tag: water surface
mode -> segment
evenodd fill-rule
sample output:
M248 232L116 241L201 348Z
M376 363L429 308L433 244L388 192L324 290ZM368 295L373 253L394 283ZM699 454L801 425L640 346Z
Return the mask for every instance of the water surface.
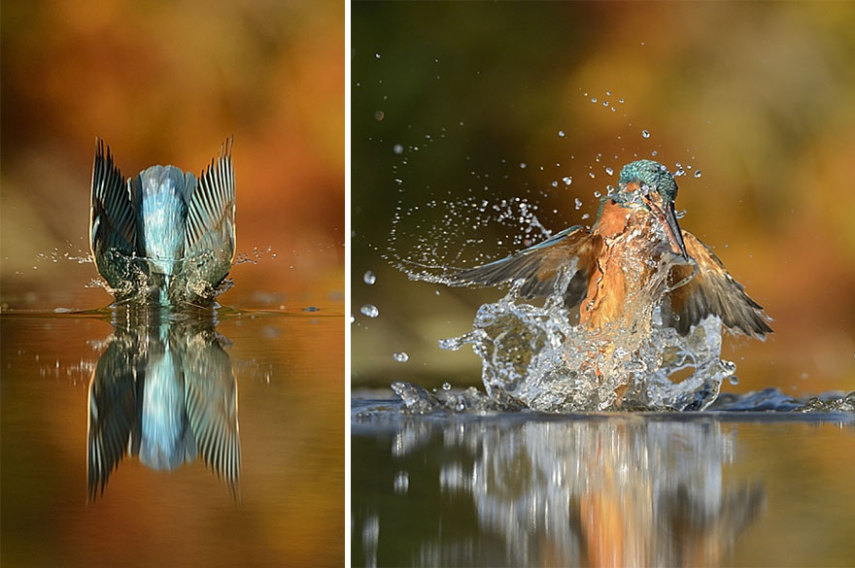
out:
M849 504L855 502L855 417L852 413L718 412L578 414L554 415L530 412L444 412L415 415L403 412L401 402L368 391L357 394L352 403L352 552L354 565L543 566L604 565L695 566L704 565L849 566L855 558L855 510Z
M4 313L0 320L2 327L2 566L340 565L343 558L343 429L341 418L343 351L342 304L338 301L320 305L318 311L225 309L191 324L128 325L110 309L87 313ZM182 439L165 441L182 447L147 453L140 426L136 438L120 426L127 419L150 423L152 409L186 420ZM124 444L100 477L92 478L93 428L107 422ZM211 437L222 436L231 431L230 452L239 451L239 469L235 471L233 460L211 451ZM184 406L184 385L195 393L195 411ZM199 399L211 405L206 420L199 420ZM136 390L138 406L122 406ZM89 394L96 382L101 396ZM182 445L191 436L191 451ZM231 418L216 422L220 412ZM198 424L208 424L207 437Z

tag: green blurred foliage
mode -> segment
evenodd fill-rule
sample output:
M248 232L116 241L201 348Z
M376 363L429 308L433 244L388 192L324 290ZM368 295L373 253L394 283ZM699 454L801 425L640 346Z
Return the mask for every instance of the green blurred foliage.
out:
M263 269L246 272L225 301L238 302L250 291L312 288L320 279L322 288L343 291L344 161L344 6L339 2L214 1L146 2L111 0L95 2L2 2L2 261L3 301L12 306L55 306L61 275L74 272L73 282L63 279L77 299L75 307L104 305L109 298L101 291L78 292L95 274L94 266L47 262L39 255L88 254L89 187L96 135L109 142L119 167L127 177L153 164L173 164L198 174L209 163L227 136L235 135L234 158L236 172L238 252L271 247L278 257L264 259Z
M497 298L501 292L458 290L409 281L383 258L423 254L429 241L438 243L438 261L462 248L467 261L500 257L520 247L511 244L515 229L448 226L443 202L521 198L539 206L539 221L553 231L583 222L582 214L596 215L595 192L615 183L622 164L653 155L674 171L676 163L693 167L681 178L677 207L688 212L680 223L714 248L732 273L774 318L775 335L764 343L738 338L729 340L726 355L738 362L741 391L775 385L790 393L855 388L855 222L847 173L855 150L855 32L855 9L851 3L411 3L355 2L352 14L352 92L353 358L354 384L385 386L394 380L416 380L435 385L447 380L456 385L479 383L478 359L471 352L449 353L438 350L436 340L466 332L479 302ZM359 307L370 302L380 309L376 320L360 315ZM366 269L378 274L375 286L362 284ZM393 352L409 352L407 364L394 362ZM392 223L397 209L404 213L403 221ZM486 242L472 248L468 240L481 238Z

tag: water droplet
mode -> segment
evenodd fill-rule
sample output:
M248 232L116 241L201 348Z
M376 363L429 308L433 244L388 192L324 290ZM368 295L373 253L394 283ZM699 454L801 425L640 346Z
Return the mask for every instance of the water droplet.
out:
M579 210L582 206L582 202L579 198L575 198L574 200L575 210Z
M613 169L610 167L606 167L605 170L608 175L613 175L614 173Z
M526 164L524 163L520 163L520 167L521 169L525 169L526 168Z
M589 172L589 174L588 174L591 179L595 179L595 173L593 172Z
M371 318L375 318L379 316L379 309L375 306L371 304L366 304L360 309L361 313Z
M381 57L382 56L378 53L375 53L375 57L376 59L380 59Z
M407 493L409 484L408 474L403 471L397 473L394 479L393 486L395 492L400 494Z
M703 177L702 176L702 171L700 170L696 170L694 173L694 177L697 178Z
M736 385L739 383L739 379L736 375L729 377L729 383L732 385Z
M605 94L608 96L611 96L612 94L613 93L609 90L607 90Z
M651 135L649 131L645 129L646 130L642 130L642 137L646 139L650 138Z
M658 155L658 151L657 150L653 150L651 153L651 156L656 157Z
M591 216L587 213L586 213L581 216L582 221L583 220L586 220Z
M384 119L385 114L382 110L379 110L375 111L374 116L375 120L380 121Z
M563 130L559 130L558 135L559 137L563 137L565 136L565 132Z
M402 145L400 144L395 144L393 147L393 152L398 155L402 154L404 149Z
M572 184L572 177L568 176L562 178L562 180L566 186L568 186Z
M624 103L624 99L623 98L619 98L618 101L621 105L622 104Z
M365 272L363 276L363 280L365 284L371 285L375 284L376 280L376 275L370 270L369 270Z
M599 100L595 97L593 97L590 99L592 103L597 103L598 101Z
M442 386L442 389L445 391L449 391L452 389L452 385L448 382L444 382Z
M595 198L600 198L602 194L598 191L594 191L593 195L594 195Z
M397 352L393 354L393 359L398 362L401 363L407 362L409 358L409 355L405 352L401 351L403 352Z

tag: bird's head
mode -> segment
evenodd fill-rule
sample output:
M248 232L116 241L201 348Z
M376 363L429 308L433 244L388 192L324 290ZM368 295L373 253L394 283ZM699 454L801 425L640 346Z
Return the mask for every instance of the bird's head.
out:
M619 183L621 192L628 192L641 191L642 195L659 194L663 203L673 203L677 195L678 187L673 177L664 165L651 160L638 160L624 166L621 172Z
M625 165L621 172L619 182L619 191L615 196L619 201L628 202L639 202L656 216L665 226L673 245L684 258L688 257L674 208L674 201L677 195L678 188L673 176L664 165L652 160L639 160Z

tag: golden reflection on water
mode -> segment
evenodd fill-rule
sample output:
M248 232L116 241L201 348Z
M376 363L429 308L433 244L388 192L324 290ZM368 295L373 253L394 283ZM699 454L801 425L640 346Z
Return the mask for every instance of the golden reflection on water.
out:
M8 315L2 316L2 511L2 565L204 565L228 563L238 565L339 565L343 559L344 438L341 417L343 350L342 306L326 303L319 312L220 312L217 344L204 341L203 351L223 347L239 396L240 500L236 500L201 458L170 471L157 471L128 456L113 472L103 494L87 505L87 425L91 415L89 385L118 334L105 317L73 315L40 317ZM184 370L193 354L185 349Z

